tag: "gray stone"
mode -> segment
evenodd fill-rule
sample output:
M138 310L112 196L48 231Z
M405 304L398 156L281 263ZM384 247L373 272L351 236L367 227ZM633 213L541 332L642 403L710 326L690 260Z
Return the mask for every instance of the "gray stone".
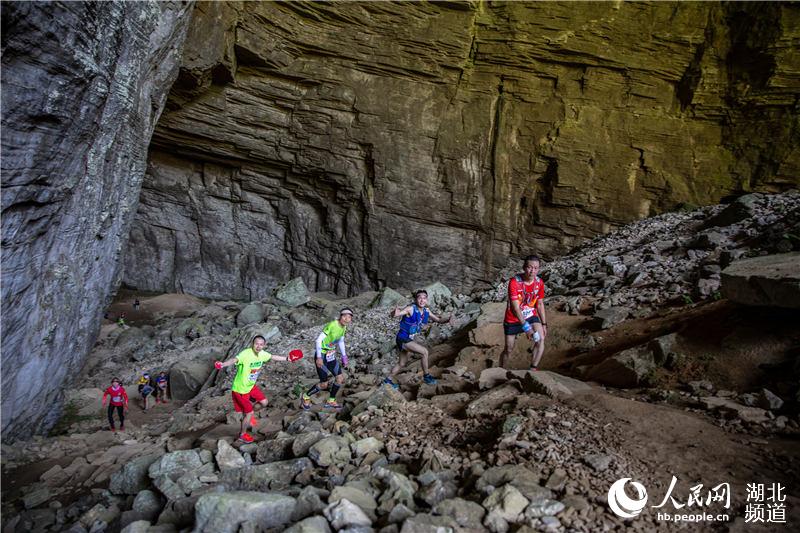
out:
M630 309L623 307L612 307L600 310L593 314L596 327L602 330L611 328L627 319L630 314Z
M438 281L422 288L428 292L428 300L429 306L435 310L441 311L443 308L451 303L452 293L450 289L441 282Z
M257 490L262 491L283 489L291 484L296 476L305 470L313 467L311 461L306 457L265 464L248 466L243 468L223 471L220 476L220 482L237 490Z
M188 400L193 398L199 391L202 386L213 370L213 359L210 357L185 360L181 360L175 363L169 370L170 382L170 393L172 398L178 400Z
M649 347L653 354L655 364L660 366L665 364L669 356L674 350L675 343L677 339L677 334L674 333L665 335L652 340L649 345Z
M121 533L147 533L151 525L150 521L146 520L138 520L128 524L128 525L121 529Z
M489 514L495 514L500 517L509 522L515 522L519 521L521 515L530 502L512 485L506 484L493 492L483 500L482 504Z
M221 471L239 468L246 466L245 460L241 453L235 449L224 439L219 439L217 445L216 462Z
M36 507L46 502L51 496L50 488L43 487L30 492L23 497L23 503L26 509L31 509Z
M132 495L137 494L148 487L150 483L148 472L151 465L160 458L156 455L145 455L147 456L137 457L126 462L121 469L111 475L109 485L109 489L113 494L122 495Z
M284 533L330 533L331 531L330 527L326 519L322 516L311 516L301 521L286 529Z
M526 508L524 514L527 519L535 518L539 518L547 516L554 516L565 510L565 505L558 501L548 499L540 501L533 502Z
M302 489L296 499L296 505L292 520L297 521L311 515L321 513L328 504L322 500L329 495L328 491L308 485Z
M395 408L407 402L399 391L388 385L382 385L372 392L368 398L356 406L351 413L352 416L356 416L366 410L371 406L386 410Z
M596 471L601 472L607 470L611 464L613 460L611 456L603 454L589 454L583 457L583 462L588 465Z
M240 327L251 324L262 322L265 316L265 312L261 304L254 302L247 305L240 311L236 317L236 325Z
M136 495L132 507L133 510L138 512L145 516L147 520L154 521L162 509L163 505L161 500L155 492L148 490L143 490Z
M439 502L434 508L434 513L451 517L456 521L459 526L470 529L480 529L485 512L484 508L477 503L459 498L453 498Z
M65 404L73 409L78 416L102 416L101 399L103 395L103 391L97 388L82 388L80 389L67 389L65 392Z
M518 387L513 384L505 384L486 391L481 394L466 406L465 412L468 417L478 417L489 413L494 410L499 408L504 404L516 401L520 391Z
M331 436L323 439L314 444L308 451L308 455L317 465L325 467L337 464L348 463L351 457L351 452L347 439L337 436Z
M302 278L297 277L291 280L276 289L275 293L275 297L282 302L291 307L295 307L306 303L311 299L307 288Z
M733 263L722 271L721 280L722 295L726 298L738 303L754 306L772 306L796 309L800 307L800 251L791 253L763 256L740 260Z
M292 457L292 451L297 437L283 433L279 433L273 440L265 440L259 443L256 452L256 458L258 462L265 463L271 463L288 459Z
M289 523L294 510L295 502L293 498L276 493L238 491L234 492L208 493L199 498L195 506L196 520L194 532L199 533L237 533L241 524L246 521L252 522L260 528L276 528Z
M387 308L401 305L409 302L411 297L404 296L389 287L386 287L380 291L379 295L370 307L379 308Z
M402 504L412 509L415 509L414 499L418 486L406 476L383 467L373 467L373 475L377 478L382 481L385 487L379 499L379 510L381 514L388 513L398 504Z
M707 227L712 227L729 226L745 220L754 216L755 212L755 204L758 199L758 195L750 194L739 198L717 214L706 221L704 225Z
M324 511L324 515L334 528L338 530L351 527L366 526L371 526L372 520L356 505L345 498L327 506Z
M199 450L181 450L165 454L152 463L148 470L148 474L151 479L155 479L161 476L168 476L174 480L187 472L201 469L203 465Z
M416 514L412 509L403 504L397 504L390 512L387 519L390 524L397 524L401 523L410 517Z
M435 516L431 514L424 513L420 513L406 519L403 523L400 533L454 533L457 529L457 523L451 518L447 516Z
M491 389L508 381L508 372L506 369L499 367L491 367L481 371L479 378L479 388L482 390L486 390Z
M382 442L373 437L368 437L352 443L350 446L353 453L356 457L361 457L371 452L378 452L383 449L384 446Z
M762 389L759 394L758 399L758 403L759 407L769 410L780 410L784 403L782 399L767 389Z
M550 371L540 371L515 370L509 372L509 377L513 376L520 380L522 388L525 392L530 392L539 394L543 394L552 398L563 399L592 391L592 387L582 381Z
M292 448L291 447L292 452L295 457L301 457L306 455L312 446L324 438L329 436L326 432L318 431L314 431L306 433L300 433L293 439Z
M371 520L375 520L376 514L377 503L373 495L368 492L365 488L356 483L349 483L345 485L334 487L328 499L328 504L333 504L341 500L346 500L358 506Z
M651 351L643 347L635 347L621 352L605 360L589 369L585 376L586 381L595 381L615 387L628 388L640 386L649 375L657 368Z

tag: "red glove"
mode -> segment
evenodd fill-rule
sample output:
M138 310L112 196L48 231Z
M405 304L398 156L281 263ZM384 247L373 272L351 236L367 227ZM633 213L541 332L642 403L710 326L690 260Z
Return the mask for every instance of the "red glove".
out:
M288 359L290 362L294 362L299 360L303 358L303 352L300 350L293 350L289 352Z
M218 369L222 369L222 363L219 361L215 361L214 364L215 369L220 370Z

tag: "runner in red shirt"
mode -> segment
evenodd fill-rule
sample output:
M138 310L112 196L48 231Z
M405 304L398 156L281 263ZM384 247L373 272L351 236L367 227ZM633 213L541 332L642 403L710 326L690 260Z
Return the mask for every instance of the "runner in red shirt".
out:
M534 255L524 258L524 273L516 275L509 280L508 293L508 302L503 324L505 337L505 344L504 349L500 356L500 367L506 368L508 357L514 347L517 334L524 332L528 339L532 341L532 349L531 370L538 370L538 366L544 351L544 342L547 332L547 327L543 301L545 295L544 282L537 276L540 266L540 259Z
M116 431L113 412L116 408L120 421L120 430L124 432L124 413L128 408L128 397L124 387L121 386L119 379L115 377L111 382L111 386L105 390L102 399L102 405L105 406L106 401L106 397L110 397L107 414L111 431Z

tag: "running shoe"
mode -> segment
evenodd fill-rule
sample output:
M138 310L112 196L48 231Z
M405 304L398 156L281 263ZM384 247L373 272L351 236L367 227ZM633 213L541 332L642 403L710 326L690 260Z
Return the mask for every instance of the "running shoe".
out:
M309 410L311 407L311 399L308 395L303 394L301 398L300 407L304 410Z
M240 440L246 443L252 443L254 439L251 435L247 433L244 433L239 436L239 440Z
M325 402L324 406L325 408L334 409L341 409L341 405L337 403L335 399L329 399Z
M392 380L392 379L388 377L383 380L383 384L386 384L391 386L392 387L396 390L400 389L399 388L399 385Z
M538 366L532 366L528 369L531 371L539 371Z
M437 384L437 380L431 375L426 373L423 377L424 384L425 383L430 385L434 385Z

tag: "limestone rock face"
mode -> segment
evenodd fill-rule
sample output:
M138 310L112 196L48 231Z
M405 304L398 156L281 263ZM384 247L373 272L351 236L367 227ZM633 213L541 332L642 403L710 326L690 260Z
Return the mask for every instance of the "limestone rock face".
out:
M2 106L2 297L3 319L2 428L4 439L39 431L54 423L63 380L76 374L98 331L104 308L119 280L121 254L137 204L151 134L177 72L192 4L175 2L35 3L3 3Z
M261 298L278 284L300 275L311 289L347 294L368 288L421 286L437 279L456 291L488 278L509 258L534 251L549 257L618 225L686 203L706 204L747 189L777 190L797 185L800 166L795 105L798 89L797 39L800 26L800 9L796 4L630 3L468 2L425 3L198 3L179 78L154 135L144 187L125 262L125 283L143 289L190 292L211 297Z

